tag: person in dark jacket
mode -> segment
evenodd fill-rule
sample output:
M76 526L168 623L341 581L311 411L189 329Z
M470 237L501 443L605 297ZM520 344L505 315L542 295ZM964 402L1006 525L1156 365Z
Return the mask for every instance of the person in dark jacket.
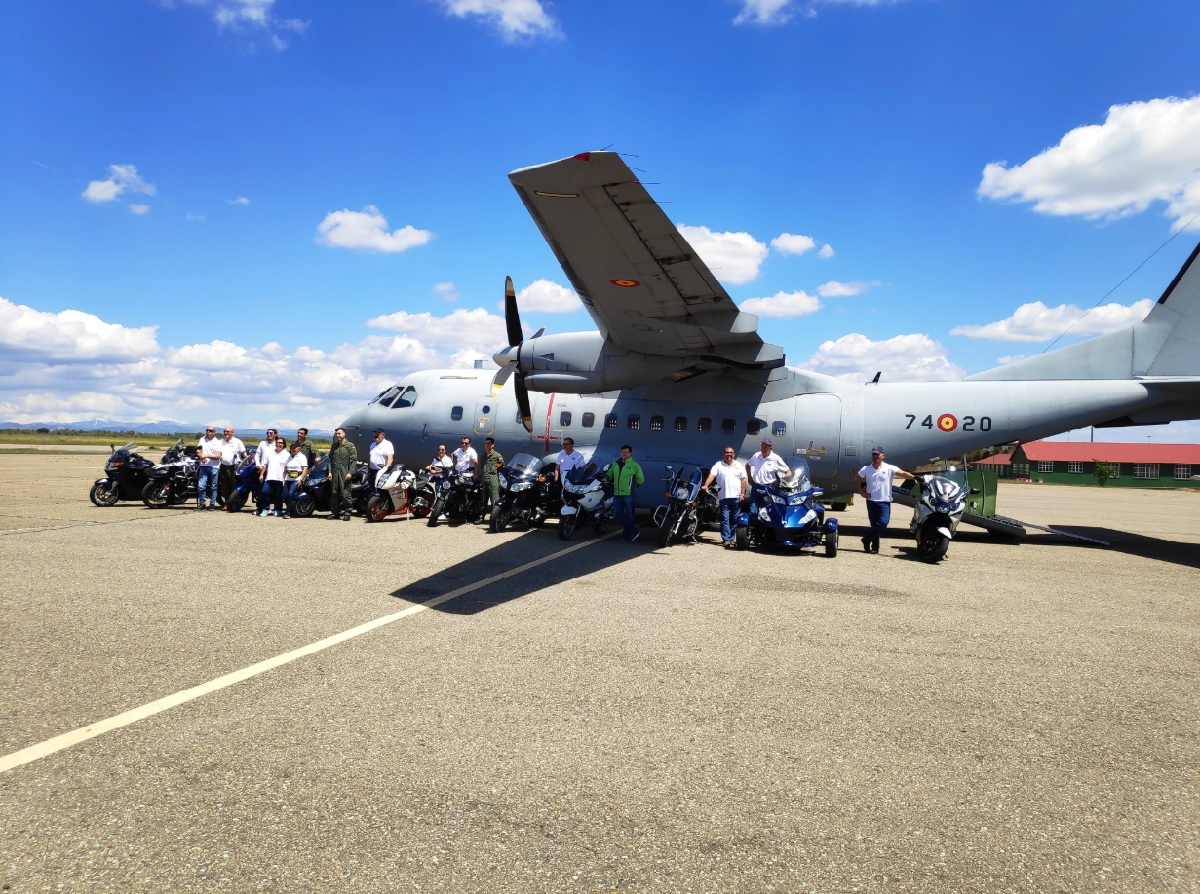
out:
M351 517L351 506L350 487L351 477L357 463L357 452L353 443L347 441L345 429L339 428L334 431L334 441L328 455L331 492L330 497L331 517L349 521Z

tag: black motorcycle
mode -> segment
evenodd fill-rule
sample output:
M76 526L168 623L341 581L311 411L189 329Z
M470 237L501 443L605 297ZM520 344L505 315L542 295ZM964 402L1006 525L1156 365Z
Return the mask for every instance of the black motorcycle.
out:
M297 517L309 517L316 511L329 511L332 491L329 473L329 461L327 455L321 455L311 469L295 496L292 514ZM351 504L351 512L364 516L367 512L368 502L374 491L373 485L369 480L367 463L359 462L352 473L350 486Z
M558 515L560 504L550 496L553 483L553 474L547 475L541 460L527 454L521 453L514 456L499 473L499 495L490 515L490 530L496 533L502 532L510 524L523 524L527 527L540 527L551 514Z
M683 465L677 470L668 464L666 483L667 504L658 506L654 512L653 519L659 530L659 546L666 547L673 541L695 540L698 532L709 526L715 518L719 523L719 505L714 494L702 487L706 472L698 466Z
M129 442L120 448L110 444L112 454L105 464L105 476L96 480L90 489L89 498L96 506L112 506L120 500L133 500L140 499L147 480L147 472L154 467L155 462L144 458L135 452L136 442ZM163 462L168 461L164 455Z
M178 440L163 457L163 462L152 467L147 473L147 481L140 496L147 507L153 509L164 508L181 503L196 497L199 462L197 455L198 448L193 445L184 448L182 440Z
M472 473L452 472L437 482L436 496L430 515L430 525L435 526L443 511L449 520L459 520L469 523L478 523L484 519L486 496L481 482L476 479Z

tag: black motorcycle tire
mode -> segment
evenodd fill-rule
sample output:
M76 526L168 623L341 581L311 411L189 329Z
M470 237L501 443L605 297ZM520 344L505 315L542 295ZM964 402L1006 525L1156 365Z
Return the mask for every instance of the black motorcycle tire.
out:
M604 536L611 527L614 518L612 515L602 512L596 519L593 524L594 532L599 536Z
M226 510L230 512L239 512L244 506L247 499L247 492L243 491L235 491L230 494L226 500Z
M146 506L151 509L156 509L165 508L171 505L169 485L165 485L151 480L144 488L141 495L143 501Z
M669 546L679 517L676 510L668 510L668 514L659 530L659 546L663 548Z
M104 507L114 505L118 502L119 496L118 487L115 482L109 481L101 481L93 484L89 494L90 501L95 505Z
M560 516L558 531L559 538L564 541L569 540L573 535L577 526L578 520L578 512Z
M490 518L490 530L494 533L503 533L510 520L510 514L506 506L500 502L493 506Z
M295 499L292 515L296 517L311 517L316 509L316 502L312 495L308 494L304 494Z
M750 543L749 530L745 527L737 527L735 530L735 545L737 550L748 550Z
M445 500L444 496L439 495L434 501L430 514L431 517L435 519L440 518L445 507Z
M949 539L935 531L922 531L919 536L917 552L919 558L930 564L937 563L946 555L949 544Z
M411 517L418 518L426 518L430 513L430 503L426 494L417 494L412 497L408 504L408 510Z
M366 517L368 523L381 521L391 514L393 508L391 498L385 494L374 494L369 500L367 506Z
M838 531L834 530L826 533L825 538L825 557L832 558L836 557L838 550L838 545L839 535Z

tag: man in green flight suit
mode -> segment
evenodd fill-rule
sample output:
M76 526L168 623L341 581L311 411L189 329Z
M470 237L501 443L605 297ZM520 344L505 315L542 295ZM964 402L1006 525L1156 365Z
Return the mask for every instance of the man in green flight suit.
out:
M489 496L486 511L489 512L499 499L499 473L505 462L505 457L495 450L495 443L493 437L487 437L484 442L485 448L485 455L481 463L482 469L482 479L485 493Z
M350 479L357 462L357 452L354 444L346 440L346 431L339 427L334 433L334 441L328 455L331 491L330 498L331 517L349 521L351 517Z

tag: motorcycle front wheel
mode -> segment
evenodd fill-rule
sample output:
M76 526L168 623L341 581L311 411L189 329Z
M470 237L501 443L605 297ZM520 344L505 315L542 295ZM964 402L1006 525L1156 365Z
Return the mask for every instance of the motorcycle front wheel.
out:
M430 514L432 518L436 519L440 517L445 506L445 498L439 495L434 501Z
M297 517L310 517L314 512L316 507L315 500L310 494L305 494L295 499L292 514Z
M493 507L490 519L490 528L493 533L502 533L505 529L509 522L510 517L507 508L503 503L498 503Z
M89 498L96 506L112 506L118 501L119 497L118 487L115 482L109 481L103 481L94 483L89 494Z
M668 546L674 533L674 529L678 521L678 513L674 510L670 510L664 520L662 525L659 530L659 546L664 548Z
M247 499L247 491L235 491L230 494L226 500L226 509L230 512L237 512L241 510L245 504Z
M147 483L142 492L142 499L147 508L156 509L164 508L170 505L169 492L169 485L152 482Z
M368 501L366 514L368 522L379 522L386 518L392 511L392 506L390 497L380 494L374 494Z
M737 550L747 550L749 547L749 535L748 528L744 527L737 527L735 530L735 545Z
M825 538L825 553L826 557L831 558L836 557L838 550L838 541L839 533L835 530L826 533Z
M935 563L939 561L947 554L949 539L935 531L922 532L918 541L918 557L928 563Z
M569 540L573 535L577 525L578 513L572 513L572 514L560 516L558 529L558 533L560 540Z
M608 532L614 519L612 515L602 512L597 517L593 525L594 530L598 536L602 536Z

